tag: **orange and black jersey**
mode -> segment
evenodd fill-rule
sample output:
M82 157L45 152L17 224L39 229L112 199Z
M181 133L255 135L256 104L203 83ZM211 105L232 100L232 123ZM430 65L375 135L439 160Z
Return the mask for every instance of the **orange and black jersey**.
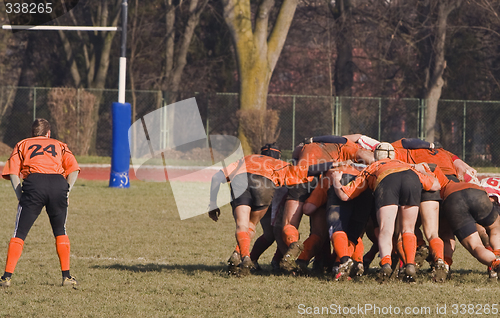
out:
M312 192L305 202L313 204L318 207L323 205L327 203L328 194L327 193L329 188L333 185L333 181L330 173L328 171L323 177L322 176L318 185ZM334 170L341 171L345 174L349 174L355 176L359 175L360 171L350 165L345 165L334 169Z
M449 175L457 175L457 172L453 164L453 158L455 155L441 148L437 149L427 149L423 148L415 149L408 149L404 147L401 139L392 143L392 144L395 149L395 158L404 162L412 164L424 163L433 163L437 165L441 169L444 174Z
M472 183L466 182L457 182L450 180L445 176L443 171L438 167L433 171L441 186L440 194L443 201L450 195L455 192L467 189L478 189L484 191L487 195L487 191L482 187L478 185Z
M308 177L308 166L294 166L284 161L272 158L272 157L261 155L248 155L221 170L224 174L228 182L238 174L245 173L260 175L269 179L278 187L285 185L293 185L312 181L313 177Z
M66 177L71 173L80 169L74 156L66 144L54 139L42 136L25 139L16 144L11 155L6 164L2 173L2 177L6 179L10 179L10 175L21 175L24 180L31 174L35 173L46 174L60 174Z
M297 165L303 166L307 166L325 162L338 161L354 160L356 157L356 153L359 149L358 145L347 139L345 143L323 143L315 142L304 145L299 156Z
M373 163L364 169L355 179L345 186L340 189L352 199L360 194L368 188L374 191L383 179L390 174L408 170L411 170L415 172L419 178L424 190L429 190L432 186L434 182L434 178L430 176L422 174L406 163L399 160L386 158Z

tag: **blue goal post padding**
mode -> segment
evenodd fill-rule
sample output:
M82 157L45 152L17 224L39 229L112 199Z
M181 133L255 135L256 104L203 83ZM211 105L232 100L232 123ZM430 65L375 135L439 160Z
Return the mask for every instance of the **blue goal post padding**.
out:
M131 124L131 105L128 103L122 103L114 102L112 105L112 147L111 170L109 185L109 187L126 188L130 186L129 178L130 158L130 154L128 136L128 130Z

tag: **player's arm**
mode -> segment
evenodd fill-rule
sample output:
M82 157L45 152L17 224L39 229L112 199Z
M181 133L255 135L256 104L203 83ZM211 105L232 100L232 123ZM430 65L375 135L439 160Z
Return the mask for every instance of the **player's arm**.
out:
M69 185L69 189L68 194L69 196L69 191L70 193L77 179L79 172L79 170L77 170L72 172L67 176L67 178L66 179Z
M457 171L457 175L465 181L468 182L472 179L477 177L477 171L473 168L471 167L457 156L450 153L452 155L453 165Z
M211 219L215 221L217 221L220 214L220 210L217 206L217 196L220 188L220 184L227 182L226 177L222 170L220 170L212 177L211 181L210 198L209 210L208 214Z
M22 194L22 189L20 180L19 176L14 174L9 174L10 178L11 184L15 192L16 196L19 202Z
M327 135L323 136L319 136L308 138L303 142L307 144L310 143L331 143L344 144L347 142L347 138L340 136L330 135Z
M343 173L342 171L333 171L332 174L333 180L333 184L334 190L336 194L341 200L345 201L349 200L349 196L341 189L342 187L341 180Z
M311 164L308 168L308 176L318 176L323 173L333 168L343 165L348 165L352 164L352 160L345 160L347 161L337 162L329 162L312 165Z

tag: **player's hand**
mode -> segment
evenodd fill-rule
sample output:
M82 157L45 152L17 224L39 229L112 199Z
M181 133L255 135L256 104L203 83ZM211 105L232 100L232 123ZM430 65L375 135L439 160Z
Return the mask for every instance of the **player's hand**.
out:
M220 215L220 209L218 208L214 208L216 209L211 210L208 212L208 216L214 221L217 222Z
M332 170L332 176L334 181L338 181L340 183L343 173L343 172L338 170L334 170L333 172Z
M431 171L430 168L427 163L419 163L414 165L415 170L424 174Z

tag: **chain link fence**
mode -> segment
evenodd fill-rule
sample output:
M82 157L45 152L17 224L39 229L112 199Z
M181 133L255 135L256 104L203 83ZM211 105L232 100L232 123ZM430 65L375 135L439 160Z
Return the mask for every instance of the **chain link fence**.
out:
M359 133L384 141L392 142L401 138L425 138L424 128L425 101L418 99L404 99L287 95L269 94L267 108L279 111L279 136L277 142L284 150L292 151L295 145L307 137L332 134L339 135ZM29 137L31 124L35 117L47 118L53 124L53 136L67 143L74 153L82 155L89 154L101 156L111 156L111 104L117 100L118 90L75 89L67 88L0 87L0 142L12 148L19 140ZM476 166L500 166L500 148L496 146L500 137L500 101L474 101L440 100L437 117L436 138L445 148L465 159L469 163ZM217 134L237 136L238 126L238 93L181 93L175 94L158 91L126 91L126 100L132 105L133 117L136 121L148 113L174 102L195 97L207 134Z

